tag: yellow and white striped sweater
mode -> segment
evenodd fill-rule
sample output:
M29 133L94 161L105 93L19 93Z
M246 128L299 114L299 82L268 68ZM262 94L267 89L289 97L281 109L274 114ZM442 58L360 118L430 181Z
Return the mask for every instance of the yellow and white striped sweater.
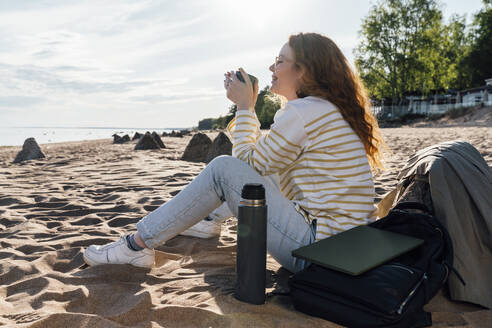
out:
M287 102L284 108L277 111L269 132L262 135L259 128L260 124L255 113L245 110L238 111L235 118L229 124L227 128L233 139L232 155L246 162L262 175L278 174L280 181L280 191L296 204L296 208L310 224L313 219L317 220L316 240L320 240L353 227L373 221L375 212L374 200L375 192L370 168L364 147L358 136L344 119L337 108L330 102L320 98L310 96Z

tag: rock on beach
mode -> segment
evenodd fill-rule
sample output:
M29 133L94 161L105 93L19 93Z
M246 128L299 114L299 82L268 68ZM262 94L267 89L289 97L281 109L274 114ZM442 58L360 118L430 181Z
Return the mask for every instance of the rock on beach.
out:
M137 132L135 132L134 137L133 135L132 141L140 139L143 135Z
M192 138L186 147L186 148L181 159L185 161L196 162L204 162L207 156L212 143L212 141L206 134L202 133L196 133Z
M152 135L148 132L140 138L134 149L135 150L142 150L157 149L161 149L161 148Z
M160 148L166 148L160 137L156 132L152 132L152 136L157 144L158 144Z
M205 162L208 163L216 157L222 155L231 155L232 153L232 143L229 138L224 132L220 132L217 136L212 143L209 151L205 159Z
M34 138L29 138L24 141L24 142L22 150L18 153L13 162L14 163L20 163L20 162L28 160L45 158L44 154L41 150L39 146Z
M128 134L127 134L122 137L116 134L113 134L113 144L122 144L130 141L130 138Z

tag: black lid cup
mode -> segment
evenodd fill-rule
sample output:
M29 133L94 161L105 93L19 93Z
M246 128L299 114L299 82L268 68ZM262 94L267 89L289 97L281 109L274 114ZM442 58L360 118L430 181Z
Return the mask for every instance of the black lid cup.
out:
M242 199L253 200L264 200L265 198L265 190L262 184L258 183L249 183L244 185L242 190L241 197Z

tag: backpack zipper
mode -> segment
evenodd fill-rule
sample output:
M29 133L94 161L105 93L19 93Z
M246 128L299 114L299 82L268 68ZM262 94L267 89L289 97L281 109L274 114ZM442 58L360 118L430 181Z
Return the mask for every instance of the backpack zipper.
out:
M411 273L409 274L413 274L416 273L409 268L405 266L397 264L391 263L386 265L391 266L403 269L409 272Z
M427 275L425 272L422 277L417 283L414 287L410 292L409 294L401 304L396 312L397 314L401 315L405 306L414 294L415 292L420 286L423 282L423 281L427 279Z

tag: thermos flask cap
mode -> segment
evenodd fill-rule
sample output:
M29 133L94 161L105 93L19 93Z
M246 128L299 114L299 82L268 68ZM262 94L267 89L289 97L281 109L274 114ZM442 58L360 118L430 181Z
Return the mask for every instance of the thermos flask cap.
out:
M256 183L250 183L244 185L242 191L241 197L242 199L255 200L264 200L265 198L265 190L262 184Z

